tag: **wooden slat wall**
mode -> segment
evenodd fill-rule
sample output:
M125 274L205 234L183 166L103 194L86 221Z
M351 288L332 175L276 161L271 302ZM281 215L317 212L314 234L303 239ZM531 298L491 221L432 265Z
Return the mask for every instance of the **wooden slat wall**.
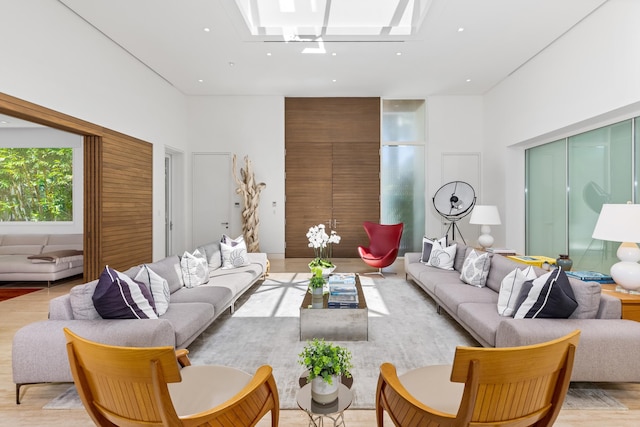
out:
M313 253L305 236L307 230L310 226L333 219L338 221L336 230L342 239L339 245L334 246L334 257L358 257L356 246L369 242L362 226L363 221L379 221L380 167L380 98L285 98L285 167L286 225L285 229L286 257L311 257Z
M152 261L152 208L152 159L153 149L152 144L5 94L0 93L0 113L41 124L47 126L84 136L84 280L89 281L97 278L106 264L122 270L137 264Z
M108 265L118 270L123 270L135 265L148 262L152 259L152 145L112 131L106 131L102 139L101 188L101 228L100 233L101 237L102 265Z

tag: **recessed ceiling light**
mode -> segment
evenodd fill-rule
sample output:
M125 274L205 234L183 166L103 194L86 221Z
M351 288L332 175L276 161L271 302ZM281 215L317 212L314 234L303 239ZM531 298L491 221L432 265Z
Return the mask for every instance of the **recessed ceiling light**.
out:
M332 52L332 56L337 56L337 53L336 52Z
M396 52L397 57L398 56L401 56L402 54L402 52Z
M270 56L272 56L272 54L273 53L269 52L265 55Z
M465 82L471 82L471 79L469 78L465 80L467 81Z
M332 81L333 83L337 82L337 79L333 79Z
M228 65L231 67L235 66L235 63L231 61L227 63L229 64Z
M210 28L206 27L202 29L204 30L202 31L206 32L210 32Z
M464 30L464 27L459 27L457 31L460 32L464 32L465 28Z
M200 83L203 83L205 81L202 79L198 79L199 84Z

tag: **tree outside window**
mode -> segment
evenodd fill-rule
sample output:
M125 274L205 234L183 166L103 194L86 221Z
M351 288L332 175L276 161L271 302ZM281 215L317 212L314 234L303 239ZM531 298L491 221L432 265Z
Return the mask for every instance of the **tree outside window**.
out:
M0 221L28 221L32 222L57 221L73 221L73 148L0 148Z

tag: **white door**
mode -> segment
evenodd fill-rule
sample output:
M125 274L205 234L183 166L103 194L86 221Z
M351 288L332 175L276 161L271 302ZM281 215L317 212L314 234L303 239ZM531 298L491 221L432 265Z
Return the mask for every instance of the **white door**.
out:
M214 241L219 241L222 235L229 233L232 197L231 190L231 155L227 153L194 153L192 164L193 177L192 194L193 229L192 240L193 248Z

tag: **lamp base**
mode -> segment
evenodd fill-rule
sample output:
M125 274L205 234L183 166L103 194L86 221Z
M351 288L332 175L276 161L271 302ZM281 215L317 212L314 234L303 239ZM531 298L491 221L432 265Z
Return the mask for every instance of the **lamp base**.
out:
M610 273L616 284L627 290L635 291L640 289L640 263L629 261L622 261L615 264L611 267Z
M488 248L492 246L494 242L494 238L493 237L490 233L491 231L490 226L486 225L482 225L481 228L481 234L478 239L478 244L484 248L484 249Z

